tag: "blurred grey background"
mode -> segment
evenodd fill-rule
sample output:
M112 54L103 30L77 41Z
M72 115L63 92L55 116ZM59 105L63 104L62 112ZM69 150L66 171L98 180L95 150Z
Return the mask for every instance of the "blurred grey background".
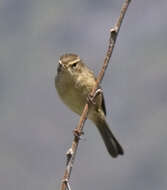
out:
M61 179L63 175L65 166L65 154L73 139L72 131L78 122L79 117L66 108L60 100L54 87L54 81L58 60L60 55L67 52L76 52L97 74L101 67L108 44L109 30L114 24L119 14L123 0L82 0L0 0L0 190L54 190L59 188ZM111 62L102 83L108 111L107 119L115 134L124 148L125 155L114 160L109 156L99 135L92 123L87 121L84 130L84 140L81 141L72 174L71 183L71 188L83 190L87 189L138 190L166 190L167 184L167 65L167 11L167 0L141 0L139 1L132 1L122 25Z

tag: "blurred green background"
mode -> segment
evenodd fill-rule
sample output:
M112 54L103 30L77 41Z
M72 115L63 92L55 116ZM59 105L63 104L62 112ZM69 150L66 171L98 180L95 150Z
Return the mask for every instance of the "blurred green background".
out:
M65 154L70 145L73 138L72 131L78 122L79 117L66 108L59 98L54 87L54 80L59 56L68 52L76 52L97 74L101 67L108 44L109 30L114 24L119 14L123 0L82 0L0 0L0 189L5 190L58 190L65 166ZM102 83L108 111L107 119L114 133L124 147L125 155L113 160L108 154L96 129L90 121L86 121L84 140L81 141L72 174L71 183L71 188L83 190L87 189L138 190L166 190L167 184L167 63L167 0L144 0L136 1L132 0L119 34L112 58L104 79Z

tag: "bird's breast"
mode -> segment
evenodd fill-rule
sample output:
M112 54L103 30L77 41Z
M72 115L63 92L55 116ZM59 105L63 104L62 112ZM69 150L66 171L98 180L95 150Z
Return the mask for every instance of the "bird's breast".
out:
M81 114L84 107L86 103L86 100L88 93L86 89L83 88L85 87L80 86L80 83L77 83L77 81L61 77L57 76L55 80L55 85L58 93L60 97L64 103L65 104L73 111L79 114L79 115Z

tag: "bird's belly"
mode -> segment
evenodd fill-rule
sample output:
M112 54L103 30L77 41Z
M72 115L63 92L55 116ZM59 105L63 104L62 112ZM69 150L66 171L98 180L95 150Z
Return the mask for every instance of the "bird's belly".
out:
M76 88L75 89L73 88L66 88L62 91L64 92L59 92L60 96L64 103L65 104L73 111L78 114L81 115L82 112L86 103L87 94L83 94L83 92Z
M86 98L85 96L81 96L79 92L78 94L75 90L75 92L73 91L69 91L64 98L64 103L73 111L79 114L80 116L82 112L86 103Z
M87 97L90 92L91 88L87 88L86 86L82 85L83 86L77 84L76 82L71 80L67 78L65 79L61 77L56 77L55 83L57 91L60 97L64 103L65 104L74 112L80 115L81 115L85 105L87 101ZM81 84L83 83L78 83Z

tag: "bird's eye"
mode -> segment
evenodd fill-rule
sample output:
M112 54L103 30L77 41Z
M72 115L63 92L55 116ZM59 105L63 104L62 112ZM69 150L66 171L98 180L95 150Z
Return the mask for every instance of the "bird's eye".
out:
M77 66L77 62L73 64L72 63L72 68L75 68Z

